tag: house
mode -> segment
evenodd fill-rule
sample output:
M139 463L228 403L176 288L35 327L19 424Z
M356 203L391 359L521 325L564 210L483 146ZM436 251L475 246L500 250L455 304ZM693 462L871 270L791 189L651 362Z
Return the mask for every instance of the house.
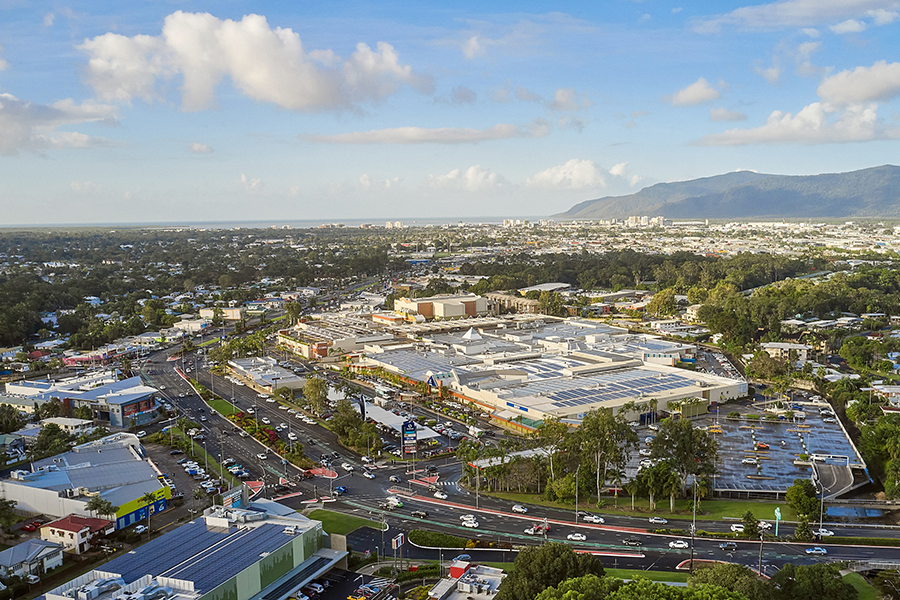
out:
M808 360L808 355L812 348L810 345L784 342L768 342L766 343L761 343L760 347L773 358L784 360L789 359L791 352L796 352L797 360L802 361Z
M115 530L114 522L104 519L92 518L71 514L65 517L41 526L40 531L41 540L60 544L66 547L66 551L70 551L76 554L81 554L89 550L94 539L112 534Z
M55 424L67 434L75 436L79 436L83 434L90 435L96 429L92 420L84 419L61 417L53 417L41 420L41 427L45 426L49 424Z
M62 544L47 541L40 539L29 539L19 544L0 552L0 572L5 577L15 576L26 578L30 575L38 576L62 565L64 548Z

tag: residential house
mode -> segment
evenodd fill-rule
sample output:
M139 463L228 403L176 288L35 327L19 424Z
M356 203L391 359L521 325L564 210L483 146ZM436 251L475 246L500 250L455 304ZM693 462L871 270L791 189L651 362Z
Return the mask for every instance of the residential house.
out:
M91 549L92 540L112 534L115 530L115 524L111 521L103 519L86 517L71 514L65 517L41 526L40 535L43 540L60 544L66 547L66 551L81 554Z
M0 572L5 577L16 576L24 578L31 576L38 576L62 565L64 545L40 539L29 539L19 544L0 552Z

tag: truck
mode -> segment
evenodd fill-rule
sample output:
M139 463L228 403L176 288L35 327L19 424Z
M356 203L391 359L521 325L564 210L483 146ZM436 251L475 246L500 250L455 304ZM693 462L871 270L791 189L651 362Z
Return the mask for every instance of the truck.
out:
M484 433L484 431L474 426L470 426L469 425L468 430L469 435L477 438L482 436Z

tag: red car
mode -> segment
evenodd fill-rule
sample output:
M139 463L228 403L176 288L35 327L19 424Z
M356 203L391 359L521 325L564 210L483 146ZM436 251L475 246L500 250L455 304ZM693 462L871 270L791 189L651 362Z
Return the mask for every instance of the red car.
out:
M37 524L33 522L26 524L21 527L21 530L29 532L33 532L37 530Z
M757 442L755 446L757 450L767 450L769 449L769 445L765 443L759 442Z

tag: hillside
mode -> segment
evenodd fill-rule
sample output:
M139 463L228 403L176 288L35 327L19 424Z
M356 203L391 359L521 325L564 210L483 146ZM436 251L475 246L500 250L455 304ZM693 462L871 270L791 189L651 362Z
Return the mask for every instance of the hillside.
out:
M633 215L664 216L670 218L785 218L900 217L900 166L885 165L851 172L801 176L768 175L745 171L680 182L656 184L629 196L606 197L582 202L553 217L567 219L596 219L623 218Z

